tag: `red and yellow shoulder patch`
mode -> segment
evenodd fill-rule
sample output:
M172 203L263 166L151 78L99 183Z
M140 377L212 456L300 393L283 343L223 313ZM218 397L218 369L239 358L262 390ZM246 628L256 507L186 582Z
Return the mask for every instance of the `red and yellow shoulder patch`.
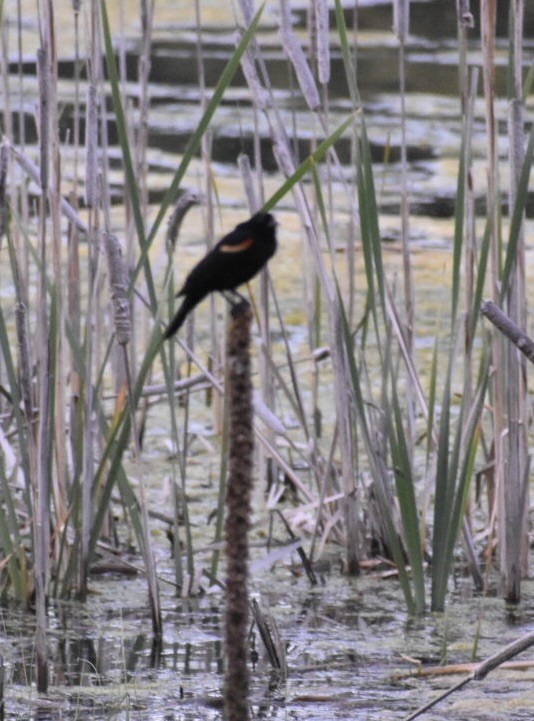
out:
M225 253L237 253L242 252L250 248L254 241L253 237L249 237L239 243L235 244L227 243L222 244L219 248L220 252Z

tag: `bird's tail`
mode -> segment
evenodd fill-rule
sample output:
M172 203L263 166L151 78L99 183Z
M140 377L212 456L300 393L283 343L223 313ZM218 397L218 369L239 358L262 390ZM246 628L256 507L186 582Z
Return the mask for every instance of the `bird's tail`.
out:
M202 298L197 298L186 295L181 305L173 319L164 332L164 339L169 339L178 331L184 322L186 317L195 306L199 303Z

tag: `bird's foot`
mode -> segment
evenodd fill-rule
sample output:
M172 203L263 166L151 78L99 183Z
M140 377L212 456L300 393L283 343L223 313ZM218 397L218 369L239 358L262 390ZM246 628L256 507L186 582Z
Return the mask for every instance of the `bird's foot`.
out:
M231 308L230 311L233 318L236 318L248 308L250 307L250 303L245 297L235 290L229 290L221 292L226 301L230 304Z
M248 305L248 300L242 295L234 289L232 290L227 290L221 291L221 293L225 299L233 308L242 304L247 303Z

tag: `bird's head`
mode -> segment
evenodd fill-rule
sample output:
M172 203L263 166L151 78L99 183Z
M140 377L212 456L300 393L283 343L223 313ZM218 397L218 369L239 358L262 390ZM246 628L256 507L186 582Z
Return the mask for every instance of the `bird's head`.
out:
M258 212L251 218L249 222L257 228L261 232L274 233L278 224L274 216L270 213Z

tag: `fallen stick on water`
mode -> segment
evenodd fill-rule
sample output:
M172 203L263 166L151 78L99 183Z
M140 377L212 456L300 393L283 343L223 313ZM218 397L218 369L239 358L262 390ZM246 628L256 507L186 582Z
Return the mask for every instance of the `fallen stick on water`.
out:
M531 646L534 645L534 632L520 638L501 649L491 656L477 665L471 674L446 691L405 718L404 721L412 721L424 713L451 694L459 690L473 680L482 680L488 673Z

